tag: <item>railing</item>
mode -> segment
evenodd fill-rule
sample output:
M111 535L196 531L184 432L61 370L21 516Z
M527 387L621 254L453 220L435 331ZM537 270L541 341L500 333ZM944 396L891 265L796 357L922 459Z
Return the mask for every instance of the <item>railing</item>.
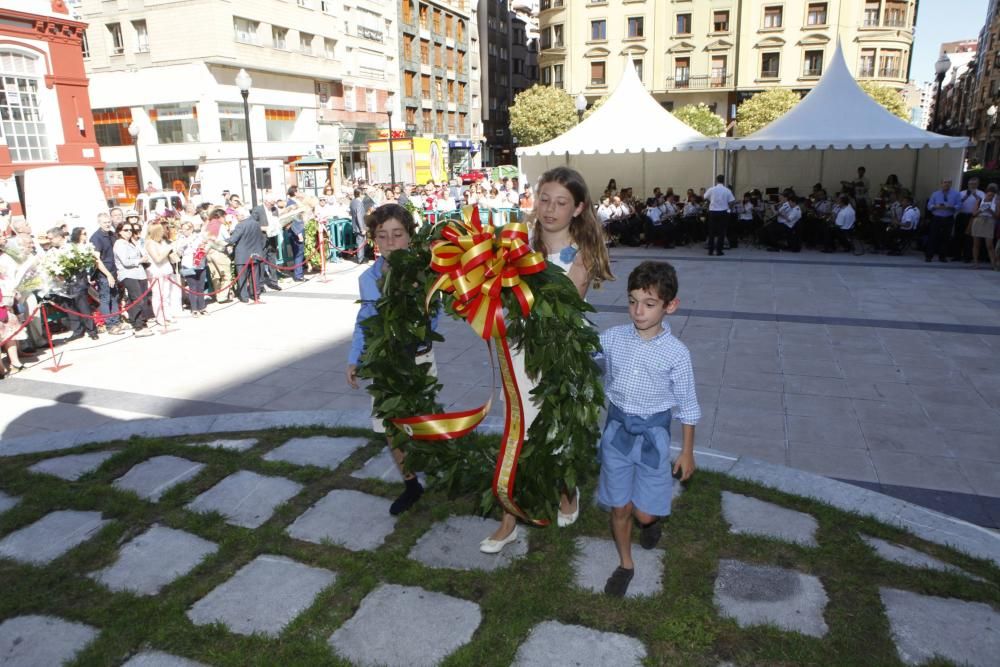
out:
M676 89L695 89L724 88L733 86L733 74L728 74L724 76L703 75L693 76L682 78L667 77L666 82L667 88Z
M889 68L879 68L879 78L887 78L896 79L901 77L901 69L898 67L893 67Z
M807 68L803 70L803 77L818 77L822 75L822 68Z

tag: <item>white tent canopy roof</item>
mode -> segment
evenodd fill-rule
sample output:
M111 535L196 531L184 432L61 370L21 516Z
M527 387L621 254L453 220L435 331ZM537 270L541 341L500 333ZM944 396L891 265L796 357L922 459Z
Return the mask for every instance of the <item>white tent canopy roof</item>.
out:
M629 60L619 84L602 106L586 119L561 135L545 143L517 149L517 156L534 156L656 152L682 150L704 150L718 148L719 140L706 137L679 120L666 110L647 92L632 64Z
M906 122L888 111L861 89L848 69L838 40L837 45L827 68L818 84L793 109L758 131L742 139L727 141L729 150L749 149L782 150L805 149L839 149L962 148L969 142L965 137L951 137L928 132Z

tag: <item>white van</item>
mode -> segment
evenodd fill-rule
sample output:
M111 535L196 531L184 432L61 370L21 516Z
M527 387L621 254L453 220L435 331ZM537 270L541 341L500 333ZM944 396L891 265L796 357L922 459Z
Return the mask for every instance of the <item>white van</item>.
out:
M222 192L227 191L240 196L242 201L247 204L251 203L249 169L248 160L219 160L200 162L189 192L190 200L197 204L206 202L222 205ZM263 192L269 191L278 197L283 197L287 189L284 162L279 159L262 159L254 161L258 202L262 199Z
M100 181L94 167L78 165L54 165L25 170L23 179L25 215L35 234L41 234L56 226L64 223L71 229L78 226L86 228L88 236L98 229L97 214L108 212L108 207Z

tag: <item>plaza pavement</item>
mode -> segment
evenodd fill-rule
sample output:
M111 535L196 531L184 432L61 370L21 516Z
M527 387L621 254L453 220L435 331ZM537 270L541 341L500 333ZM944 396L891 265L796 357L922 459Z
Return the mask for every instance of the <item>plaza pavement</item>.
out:
M668 321L692 352L704 418L697 428L696 448L707 454L727 453L844 480L992 528L1000 525L1000 273L968 270L960 264L925 264L919 256L899 257L769 253L747 248L731 249L724 258L707 257L701 249L612 249L613 269L619 280L591 293L598 328L627 322L625 278L642 259L670 259L679 269L681 310ZM0 450L22 437L86 429L138 418L326 410L360 413L369 409L367 393L348 388L343 375L356 312L357 278L363 269L351 263L331 264L326 280L317 277L264 296L262 305L212 305L210 318L182 318L168 333L144 339L106 336L56 347L61 369L54 373L47 353L25 372L0 382ZM440 399L450 407L471 407L486 399L492 377L486 350L465 324L445 320L442 330L448 341L435 349L444 388Z

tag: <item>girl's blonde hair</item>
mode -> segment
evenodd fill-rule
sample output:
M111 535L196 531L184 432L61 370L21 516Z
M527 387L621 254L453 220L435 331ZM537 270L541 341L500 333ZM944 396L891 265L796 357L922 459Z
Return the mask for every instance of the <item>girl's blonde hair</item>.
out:
M149 225L147 231L147 239L158 242L162 241L166 232L164 225L158 222Z
M572 195L575 207L583 203L583 209L579 215L574 216L570 224L570 234L577 247L584 265L588 270L594 287L599 288L602 282L616 279L611 271L609 258L602 228L595 215L592 203L586 183L581 174L575 170L567 167L557 167L544 173L539 179L533 192L540 192L542 186L548 183L555 182L566 188ZM541 225L536 223L532 241L533 247L544 255L549 254L541 237ZM540 199L535 197L535 207L539 206ZM537 210L534 216L537 220Z

